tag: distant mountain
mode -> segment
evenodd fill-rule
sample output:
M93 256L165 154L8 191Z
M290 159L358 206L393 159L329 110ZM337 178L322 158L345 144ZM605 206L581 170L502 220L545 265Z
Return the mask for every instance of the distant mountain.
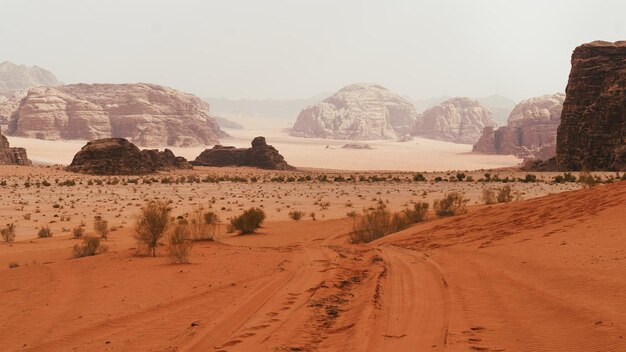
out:
M220 128L237 129L244 129L244 126L236 122L223 117L217 116L212 116L215 120Z
M8 61L0 62L0 95L10 97L15 93L19 91L38 86L56 86L61 84L53 73L37 66L32 66L18 65Z
M264 100L246 99L232 99L208 97L203 99L210 105L211 113L216 114L239 115L253 117L259 117L290 120L295 120L301 110L317 103L323 100L333 93L322 93L309 98L295 99L268 99Z
M417 113L420 113L437 105L452 98L452 97L447 95L443 95L443 96L427 98L425 99L411 99L413 103L415 106Z

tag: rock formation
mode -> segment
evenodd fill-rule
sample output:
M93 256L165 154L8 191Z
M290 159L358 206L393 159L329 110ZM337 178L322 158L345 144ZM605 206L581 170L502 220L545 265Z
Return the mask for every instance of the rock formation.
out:
M11 118L8 134L25 137L51 140L64 139L82 139L91 140L109 137L126 138L141 146L177 146L184 147L215 144L221 136L225 135L208 112L208 105L195 96L157 85L140 83L141 84L78 84L54 87L38 87L30 89Z
M597 41L576 47L572 55L571 62L572 66L569 77L560 125L558 129L556 153L556 165L559 170L617 170L626 171L626 41L610 42Z
M423 112L418 118L414 130L414 134L422 137L458 143L474 144L480 137L482 132L485 127L496 127L496 124L490 111L475 100L463 97L456 97L448 100Z
M61 84L57 79L54 74L44 69L34 66L30 67L23 65L17 65L6 60L5 62L0 63L0 94L9 97L19 91L38 86L55 86Z
M507 125L497 129L491 128L485 128L480 138L473 147L473 151L489 154L511 154L523 158L535 158L546 159L554 156L556 147L556 135L560 120L561 112L566 95L559 93L527 99L517 104L509 116Z
M139 175L151 173L160 170L165 170L175 168L191 168L190 164L182 157L176 157L171 151L167 149L163 152L156 150L146 150L142 151L132 143L125 139L121 138L106 138L89 142L75 155L71 164L67 168L68 171L80 173L100 175Z
M307 137L358 140L385 139L393 139L411 132L417 117L414 106L407 100L379 85L361 83L346 86L330 97L319 103L301 111L291 131L292 136Z
M195 160L190 163L195 166L215 166L219 167L228 166L244 166L275 170L295 170L295 168L287 163L282 155L272 146L267 144L264 137L257 137L253 139L251 148L239 148L217 145L211 149L207 149L200 154Z
M31 161L28 159L27 154L25 148L20 148L10 147L9 143L6 137L0 133L0 165L22 165L27 166L32 165Z

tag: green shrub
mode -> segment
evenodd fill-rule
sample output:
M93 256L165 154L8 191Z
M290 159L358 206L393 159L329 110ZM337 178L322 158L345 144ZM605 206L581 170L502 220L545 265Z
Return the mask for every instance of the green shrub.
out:
M1 230L0 231L3 241L9 243L9 242L13 242L15 239L15 224L13 223L9 223L11 224L7 224L7 226Z
M190 233L188 226L182 225L178 225L174 227L174 228L168 239L167 251L171 262L179 264L182 263L189 263L189 256L193 245L191 240Z
M385 208L379 207L379 208L365 212L361 217L355 219L352 230L349 236L350 241L353 243L367 243L382 237L390 233L392 218L391 212Z
M73 247L73 254L74 258L79 258L88 256L92 256L103 253L107 251L107 247L101 243L101 238L93 236L84 236L82 245L78 245L78 244Z
M581 183L584 188L591 188L595 186L598 182L589 171L581 171L579 175L578 182Z
M158 201L148 203L142 207L139 215L136 220L135 227L135 238L140 246L146 247L151 252L153 257L156 256L156 247L170 225L170 210L166 202Z
M406 217L410 223L415 223L419 222L424 221L427 217L429 206L429 204L425 202L419 202L415 203L413 209L408 209L404 211Z
M453 192L446 194L444 198L442 199L435 200L434 204L434 208L437 215L441 217L446 216L458 215L463 214L467 212L466 205L468 201L464 196L464 194L456 192Z
M38 232L38 238L43 238L52 237L52 233L51 229L47 226L43 226Z
M414 181L418 182L422 182L426 181L426 179L422 173L417 173L419 174L416 174L413 178Z
M231 224L233 228L239 230L241 234L254 233L256 229L260 227L266 216L264 211L262 209L254 208L250 208L235 218L231 219Z

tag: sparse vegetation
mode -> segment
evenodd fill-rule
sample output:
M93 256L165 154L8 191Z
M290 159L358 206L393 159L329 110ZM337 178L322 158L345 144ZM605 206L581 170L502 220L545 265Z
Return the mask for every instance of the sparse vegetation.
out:
M47 226L42 226L38 232L38 238L43 238L52 237L52 233L51 229Z
M189 263L189 258L193 244L191 240L190 232L188 226L184 225L176 225L170 235L168 239L167 251L171 262L177 264L185 263Z
M8 266L10 269L19 267L19 263L17 262L16 262L12 261L14 262L9 262Z
M578 182L582 184L583 188L591 188L595 186L599 183L593 176L589 171L581 171L579 175Z
M507 203L512 201L513 200L513 196L511 186L507 185L499 189L496 199L497 197L497 202L502 203Z
M73 254L74 258L78 258L97 255L103 253L107 251L107 247L102 244L100 237L92 236L85 236L81 245L76 244L73 248Z
M1 230L0 231L1 236L3 241L7 243L13 242L15 239L15 224L13 223L9 223L11 224L7 224L7 226Z
M496 196L494 191L491 187L487 187L482 190L481 200L486 204L493 204L497 202Z
M469 200L464 197L464 194L457 192L451 192L446 194L444 198L435 200L434 203L434 208L437 215L441 217L446 216L450 216L463 214L467 212L466 204Z
M78 239L83 237L85 231L83 227L77 226L79 227L75 227L72 231L72 234L73 238Z
M292 220L299 221L304 215L305 214L301 211L293 210L295 211L290 211L288 215Z
M94 220L94 231L102 238L106 240L108 239L108 235L109 231L108 222L98 215Z
M162 201L154 201L148 203L141 208L140 213L136 220L135 227L135 237L139 245L148 249L151 253L153 257L156 256L156 248L170 225L170 210L167 203Z
M257 228L259 228L266 217L265 213L262 209L254 208L250 208L235 218L231 219L231 224L233 228L239 230L241 234L246 234L255 232Z
M424 221L427 217L429 206L429 204L425 202L419 202L415 203L413 209L406 209L404 212L406 216L410 223L415 223L419 222Z

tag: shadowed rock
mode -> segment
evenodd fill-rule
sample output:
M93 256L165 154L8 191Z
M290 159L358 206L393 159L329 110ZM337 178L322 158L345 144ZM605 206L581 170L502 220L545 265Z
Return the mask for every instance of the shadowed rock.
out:
M20 148L10 147L9 143L7 139L4 135L0 134L0 165L19 165L28 166L33 164L28 158L25 148Z
M282 155L272 146L267 144L264 137L255 137L251 144L252 148L238 148L227 146L216 145L211 149L207 149L200 154L191 164L195 166L214 166L218 167L233 166L245 166L273 170L295 170L295 168L287 163Z

